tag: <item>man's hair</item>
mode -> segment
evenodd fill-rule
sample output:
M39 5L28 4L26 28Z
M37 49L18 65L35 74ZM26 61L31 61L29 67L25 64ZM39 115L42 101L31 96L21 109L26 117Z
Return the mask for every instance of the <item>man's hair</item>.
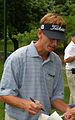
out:
M55 13L48 13L40 20L40 24L51 23L63 25L67 25L66 24L63 18L59 15Z

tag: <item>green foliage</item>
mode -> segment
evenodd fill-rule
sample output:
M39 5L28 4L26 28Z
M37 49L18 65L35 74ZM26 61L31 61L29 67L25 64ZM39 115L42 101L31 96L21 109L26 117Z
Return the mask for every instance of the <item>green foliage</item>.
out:
M3 0L0 0L0 38L4 36L2 35L3 33L2 34L3 30L3 20L4 22L3 14L4 10L3 12Z
M17 31L22 33L22 32L26 31L30 31L33 27L34 26L36 25L37 28L38 22L40 20L41 16L42 16L49 11L52 10L52 9L54 5L54 1L50 0L29 0L26 2L25 0L21 0L17 1L11 0L11 3L10 0L8 0L7 4L8 8L8 19L9 23L8 21L8 26L10 25L15 27L17 30Z
M70 15L68 16L64 16L65 22L66 20L66 24L67 28L66 26L66 32L67 44L69 43L71 39L71 35L74 30L75 32L75 15L72 16Z
M21 0L17 1L11 0L11 4L9 1L9 0L8 1L7 3L8 7L8 22L9 20L8 26L10 25L17 29L17 31L21 32L28 31L29 31L34 28L32 27L35 26L37 27L39 21L42 15L43 16L45 13L50 12L55 12L62 13L62 10L64 15L64 9L67 9L64 7L66 4L63 6L62 3L63 5L63 0L61 2L61 6L60 4L56 4L57 2L58 1L48 0L38 0L32 1L34 0L28 0L27 2L24 0L23 1ZM70 6L69 4L68 6Z
M7 31L11 33L12 33L13 37L19 38L18 39L21 43L21 41L25 41L25 44L31 43L29 42L34 39L35 41L37 38L35 34L36 33L31 31L35 31L35 29L39 27L39 22L41 17L47 13L50 12L54 12L58 13L63 16L64 16L65 19L67 24L66 34L66 38L69 40L66 42L62 41L62 45L61 45L62 47L67 45L68 44L70 40L70 36L72 32L75 28L74 29L75 23L75 1L73 0L60 0L62 1L56 0L26 0L28 1L24 0L15 1L17 0L11 0L11 3L10 0L7 0L7 26L8 30ZM1 37L0 42L3 36L3 31L4 27L3 26L4 22L3 13L3 0L0 0L0 13L1 11L0 18L0 39ZM9 36L7 36L8 38L9 40ZM31 34L31 38L30 36Z
M56 5L60 4L64 4L67 0L55 0Z
M13 37L17 39L19 41L19 45L20 44L22 45L20 46L27 45L33 40L37 41L35 40L39 39L37 37L37 29L35 27L35 29L30 31L30 32L25 31L24 33L18 33L17 35L13 35Z
M5 114L4 116L5 112L4 107L4 103L0 102L0 120L4 120L4 118Z

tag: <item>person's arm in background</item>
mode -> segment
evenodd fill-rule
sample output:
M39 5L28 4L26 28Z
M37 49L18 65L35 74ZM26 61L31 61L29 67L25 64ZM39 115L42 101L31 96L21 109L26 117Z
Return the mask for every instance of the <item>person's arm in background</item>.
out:
M73 61L74 59L75 61L75 56L71 56L71 57L66 58L68 59L64 59L64 63L69 63Z

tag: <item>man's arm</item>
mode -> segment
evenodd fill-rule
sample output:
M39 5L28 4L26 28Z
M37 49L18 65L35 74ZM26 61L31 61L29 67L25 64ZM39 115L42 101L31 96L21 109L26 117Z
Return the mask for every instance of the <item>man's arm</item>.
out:
M69 63L73 61L74 59L75 61L75 56L71 56L73 57L69 57L66 59L64 59L64 63Z
M64 115L64 118L67 120L75 120L75 106L74 108L68 109L67 110Z
M41 110L42 106L40 102L41 101L35 100L35 103L30 100L24 99L17 97L14 95L3 95L2 97L1 95L1 100L6 103L12 106L14 106L18 108L24 109L25 111L30 113L31 114L35 115L36 114Z
M55 108L62 112L66 112L66 111L68 107L68 105L64 103L64 101L60 99L55 99L55 100L51 102L51 105Z
M0 102L2 102L2 97L0 95Z
M64 112L64 116L65 120L74 120L75 116L71 114L70 114L67 115L67 112L72 109L68 106L68 105L64 103L64 101L60 99L57 99L55 100L51 103L53 107L57 109L62 112Z

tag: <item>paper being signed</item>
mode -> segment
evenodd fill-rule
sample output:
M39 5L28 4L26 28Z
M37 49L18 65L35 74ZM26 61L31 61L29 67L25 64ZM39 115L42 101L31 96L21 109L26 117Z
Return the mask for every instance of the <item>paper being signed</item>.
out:
M54 112L49 116L45 114L42 114L40 115L38 120L63 120L59 114L55 111L56 112Z

